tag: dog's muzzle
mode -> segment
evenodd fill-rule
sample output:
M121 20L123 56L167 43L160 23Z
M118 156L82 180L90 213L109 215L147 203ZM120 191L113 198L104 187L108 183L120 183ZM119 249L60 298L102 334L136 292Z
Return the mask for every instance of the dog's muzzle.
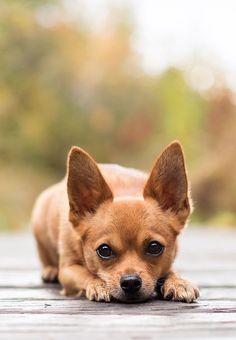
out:
M132 295L137 294L140 289L142 285L142 281L140 277L137 275L124 275L123 277L122 275L120 282L120 286L127 296L128 295Z

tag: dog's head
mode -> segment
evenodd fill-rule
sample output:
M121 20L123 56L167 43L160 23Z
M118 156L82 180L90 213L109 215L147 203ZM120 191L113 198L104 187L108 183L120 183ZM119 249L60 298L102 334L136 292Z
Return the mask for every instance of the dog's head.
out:
M188 192L188 185L182 149L178 142L172 142L162 153L158 158L144 187L142 199L138 197L122 198L116 199L94 160L85 152L79 148L73 147L69 155L68 166L68 193L70 208L70 214L69 219L79 234L83 250L85 264L89 271L104 280L110 289L112 296L119 300L126 301L143 300L149 298L154 291L158 279L167 274L175 257L176 251L176 239L190 213L190 200Z

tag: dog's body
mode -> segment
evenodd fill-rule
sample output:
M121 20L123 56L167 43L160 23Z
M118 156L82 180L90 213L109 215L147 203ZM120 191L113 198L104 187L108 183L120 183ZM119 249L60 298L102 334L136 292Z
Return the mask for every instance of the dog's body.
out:
M177 143L172 143L157 160L150 176L143 172L114 165L102 164L97 166L94 160L82 150L75 147L71 150L68 161L68 171L65 179L42 193L36 202L32 217L32 224L38 247L39 254L43 267L42 278L46 281L55 281L58 277L66 295L85 294L89 299L110 301L111 297L125 301L143 300L149 298L155 290L158 279L164 279L162 289L163 297L175 300L191 302L198 297L198 291L187 281L182 279L172 271L172 264L176 255L177 237L183 227L190 212L187 180L181 146Z

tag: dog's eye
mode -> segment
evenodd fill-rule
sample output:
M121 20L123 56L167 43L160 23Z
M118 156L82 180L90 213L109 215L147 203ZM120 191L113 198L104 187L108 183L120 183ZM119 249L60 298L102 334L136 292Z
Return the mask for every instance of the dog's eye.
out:
M164 246L157 241L151 241L148 245L146 249L146 254L152 256L158 256L162 254L164 250Z
M108 259L115 255L114 254L111 248L111 247L106 244L103 244L99 246L96 251L99 257L101 257L103 259Z

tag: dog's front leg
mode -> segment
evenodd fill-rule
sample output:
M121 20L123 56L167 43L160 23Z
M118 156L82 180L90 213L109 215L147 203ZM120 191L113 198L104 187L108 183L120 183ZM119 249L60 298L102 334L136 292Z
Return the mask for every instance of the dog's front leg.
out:
M90 300L100 301L104 301L109 302L111 297L109 290L105 282L98 277L92 274L84 267L75 263L74 265L66 266L61 267L59 271L59 280L63 287L63 293L66 295L84 295Z
M188 281L184 279L181 278L178 274L173 271L170 271L166 277L162 287L161 289L162 293L164 299L169 300L185 302L190 303L196 300L199 296L199 290L195 287Z

